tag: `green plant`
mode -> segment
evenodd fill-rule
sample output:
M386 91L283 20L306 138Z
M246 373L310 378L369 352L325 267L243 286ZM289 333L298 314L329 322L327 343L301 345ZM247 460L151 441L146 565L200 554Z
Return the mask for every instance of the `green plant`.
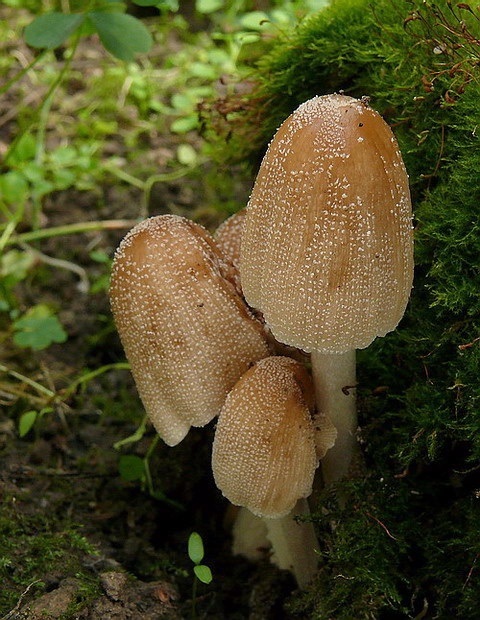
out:
M26 42L31 46L42 49L55 49L65 42L70 36L74 36L73 52L78 44L78 40L82 35L97 32L103 45L113 55L121 60L132 61L137 53L143 53L148 52L152 44L152 39L150 33L142 23L131 15L125 14L126 4L120 0L101 0L87 3L83 11L76 13L64 13L52 12L36 17L25 31ZM136 4L143 6L156 5L156 1L134 0Z
M22 414L19 420L18 425L18 432L20 437L22 438L27 435L30 430L42 419L45 414L53 412L53 407L45 407L38 411L34 410L30 410Z
M45 304L37 304L31 308L13 322L13 327L15 331L13 338L14 342L20 347L25 348L30 348L34 350L40 350L48 347L53 343L62 343L66 341L67 335L58 319Z
M199 581L205 584L210 584L213 578L211 570L207 565L201 563L204 557L204 549L202 537L196 532L192 532L189 537L188 542L188 553L189 557L194 564L193 570L194 572L194 578L192 588L192 619L196 619L196 608L197 582Z
M178 509L183 509L183 506L177 502L168 498L162 491L154 486L150 468L150 461L154 451L160 439L159 435L155 434L144 457L141 457L133 454L121 455L118 464L119 473L122 479L128 482L132 482L136 481L140 482L142 490L148 492L151 497L165 502ZM117 451L122 447L131 443L138 442L145 436L148 417L145 415L135 432L131 435L115 443L114 447Z

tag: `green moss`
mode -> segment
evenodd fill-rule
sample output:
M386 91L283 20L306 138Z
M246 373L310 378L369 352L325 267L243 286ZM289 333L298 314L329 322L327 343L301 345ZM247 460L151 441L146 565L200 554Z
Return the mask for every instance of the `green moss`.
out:
M314 619L417 617L450 618L454 609L461 618L477 618L480 595L478 557L480 530L480 383L480 147L480 20L467 10L447 2L339 0L279 38L252 77L258 85L251 95L244 96L228 121L227 155L257 163L277 127L300 103L315 95L341 90L352 96L370 95L371 105L385 117L397 136L410 177L416 224L416 275L411 301L399 328L358 354L359 416L366 475L345 485L346 508L340 509L328 498L329 515L319 510L314 516L323 546L324 566L312 590L291 600L291 610Z
M33 591L45 588L45 579L54 574L74 575L80 582L79 592L71 606L77 611L101 591L97 578L85 572L82 561L87 556L96 555L97 551L81 533L80 528L62 517L57 517L37 511L31 514L22 510L20 498L5 497L0 512L0 574L2 581L0 592L0 613L6 613L14 607L22 594L30 584L36 583Z

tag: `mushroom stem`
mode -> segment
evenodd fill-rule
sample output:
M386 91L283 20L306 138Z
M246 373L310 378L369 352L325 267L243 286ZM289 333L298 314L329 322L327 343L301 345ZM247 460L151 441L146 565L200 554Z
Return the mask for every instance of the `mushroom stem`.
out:
M337 431L337 438L335 444L326 454L322 460L322 469L324 481L327 487L346 476L350 466L355 447L357 422L355 390L356 379L355 364L355 348L344 353L338 354L324 353L313 351L311 357L313 378L318 412L327 414Z
M267 528L264 518L253 514L245 507L235 507L238 511L233 525L232 536L233 538L232 551L234 555L240 555L252 561L257 561L265 558L266 554L270 547L270 542L267 537Z
M271 543L273 552L272 560L279 568L288 570L292 572L300 589L305 589L316 574L319 559L318 552L319 546L312 522L296 521L294 517L299 516L304 517L310 515L308 501L301 497L288 515L275 519L264 519L267 529L267 537Z

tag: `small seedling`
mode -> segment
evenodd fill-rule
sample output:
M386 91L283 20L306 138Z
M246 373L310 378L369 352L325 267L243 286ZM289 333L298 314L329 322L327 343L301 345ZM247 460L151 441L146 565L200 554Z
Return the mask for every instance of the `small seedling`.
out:
M204 556L204 550L203 541L200 535L196 532L191 532L188 542L188 554L194 565L193 569L195 577L193 582L192 593L192 619L196 619L196 610L195 608L197 584L198 580L205 584L210 584L213 578L211 570L207 565L201 563Z

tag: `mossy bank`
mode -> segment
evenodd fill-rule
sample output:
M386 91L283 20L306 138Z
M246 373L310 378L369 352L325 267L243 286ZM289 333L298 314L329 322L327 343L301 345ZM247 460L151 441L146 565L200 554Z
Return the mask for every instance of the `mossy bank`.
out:
M217 104L218 115L213 115L217 148L229 158L257 163L279 124L302 102L316 95L342 91L354 97L370 96L370 105L381 113L395 131L409 174L415 213L416 271L411 300L406 315L396 332L378 340L358 355L360 438L366 468L355 480L345 483L348 501L340 510L332 497L321 498L315 518L323 545L323 569L309 591L292 599L290 610L310 618L452 618L477 618L480 599L478 558L480 546L480 394L479 379L480 337L480 12L472 5L447 3L338 0L291 31L283 33L253 71L254 91L237 97L234 105ZM328 504L328 517L322 516L321 502ZM221 116L228 108L236 112ZM227 137L227 148L219 145Z

